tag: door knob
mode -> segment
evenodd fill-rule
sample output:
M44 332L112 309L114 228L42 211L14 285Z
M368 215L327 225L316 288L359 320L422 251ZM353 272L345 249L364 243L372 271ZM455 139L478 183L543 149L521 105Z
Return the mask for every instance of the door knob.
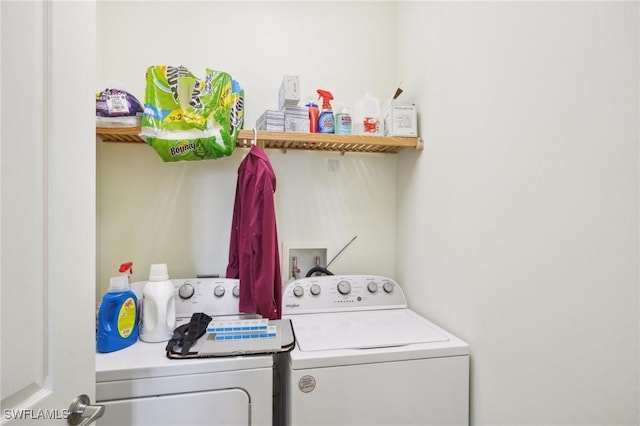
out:
M72 402L69 408L69 416L67 420L68 424L72 426L86 426L98 419L104 414L105 409L105 405L90 405L90 399L87 395L83 394L75 398Z

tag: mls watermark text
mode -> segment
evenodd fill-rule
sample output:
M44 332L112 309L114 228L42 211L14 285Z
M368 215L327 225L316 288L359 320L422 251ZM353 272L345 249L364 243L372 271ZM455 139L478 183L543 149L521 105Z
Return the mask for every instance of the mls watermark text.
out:
M71 413L66 409L3 409L3 418L6 420L56 420L67 419Z

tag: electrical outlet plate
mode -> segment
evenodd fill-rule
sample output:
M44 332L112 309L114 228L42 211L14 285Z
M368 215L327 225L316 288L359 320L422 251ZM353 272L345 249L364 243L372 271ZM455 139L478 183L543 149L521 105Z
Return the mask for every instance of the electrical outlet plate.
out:
M326 242L283 242L282 256L282 270L281 272L283 283L292 279L292 272L293 264L292 259L295 255L297 258L297 265L299 270L298 278L303 278L311 268L316 267L316 257L320 257L320 266L325 267L333 254L331 243Z

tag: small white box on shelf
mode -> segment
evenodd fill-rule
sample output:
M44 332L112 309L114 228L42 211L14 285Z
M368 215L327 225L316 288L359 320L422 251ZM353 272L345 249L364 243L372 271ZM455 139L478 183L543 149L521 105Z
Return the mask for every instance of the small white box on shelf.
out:
M297 116L285 115L285 132L290 132L309 133L310 129L310 122L308 117L301 117Z
M279 109L282 110L287 105L297 105L300 99L300 83L299 76L295 75L284 75L279 91Z
M399 105L391 104L386 110L384 114L384 136L414 137L417 137L417 114L415 105Z

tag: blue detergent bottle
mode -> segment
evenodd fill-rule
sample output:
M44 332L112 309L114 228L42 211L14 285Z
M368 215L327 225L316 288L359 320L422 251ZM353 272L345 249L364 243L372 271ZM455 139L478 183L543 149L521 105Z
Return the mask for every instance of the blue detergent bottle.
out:
M116 351L129 346L136 342L138 338L138 311L137 298L134 292L131 291L129 281L127 275L122 275L110 278L110 287L107 293L103 297L98 314L98 318L96 342L97 351L103 353Z

